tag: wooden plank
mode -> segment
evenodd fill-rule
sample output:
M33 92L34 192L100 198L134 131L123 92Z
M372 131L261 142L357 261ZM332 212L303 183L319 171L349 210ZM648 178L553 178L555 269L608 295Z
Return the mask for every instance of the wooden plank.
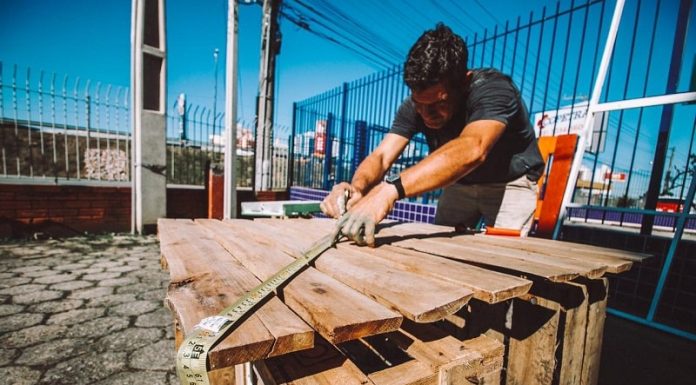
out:
M330 248L315 261L315 268L333 277L382 304L398 311L407 318L417 322L433 322L456 312L474 295L472 291L457 284L432 277L416 274L400 268L383 260L372 257L369 249L356 247L340 247L340 250ZM290 236L289 242L303 248L308 241L307 228L300 228L290 222L278 221L266 222L247 225L255 231L264 231L273 232L277 239ZM417 292L412 289L418 287Z
M402 320L400 315L376 303L369 298L313 268L308 268L300 273L282 288L283 301L327 340L336 343L390 331L397 330ZM235 220L224 223L216 220L195 220L208 231L238 260L260 280L266 280L279 270L291 263L294 259L283 251L271 237L250 230L247 226L249 221Z
M448 258L502 272L527 278L529 276L539 277L556 282L568 281L581 275L574 269L546 264L517 257L503 256L496 253L487 253L483 250L472 250L468 248L464 248L460 245L444 242L450 237L456 235L449 227L429 225L424 228L422 232L417 232L413 229L405 230L404 224L399 224L392 222L381 229L377 239L378 244L389 244L399 247ZM328 233L331 228L328 220L308 219L293 219L288 221L302 228L310 228L314 231L323 234ZM275 223L268 220L257 220L253 222L268 223Z
M508 257L540 264L555 266L572 271L592 279L601 277L605 273L607 268L606 264L589 261L565 258L549 254L544 255L514 248L492 242L477 242L478 237L470 235L458 235L454 236L445 236L429 237L423 240L431 241L436 240L441 243L458 245L459 247L472 253L479 253L488 255L493 254L500 256ZM419 236L429 229L430 225L415 223L406 223L386 228L381 232L387 235L396 235L408 238L415 235Z
M488 303L495 303L504 301L527 293L533 281L454 261L429 254L388 245L383 245L370 250L371 255L388 260L399 265L409 271L423 275L427 275L435 277L461 285L473 291L475 298ZM337 248L341 250L347 245L341 244Z
M500 302L527 293L532 284L529 280L506 274L496 272L475 266L461 263L429 254L388 245L382 245L368 251L371 255L385 259L408 271L423 275L427 275L459 284L473 291L475 298L490 303ZM326 231L326 221L291 220L292 226L310 227L318 231ZM336 245L340 251L345 247L353 247L343 243ZM261 220L260 223L275 223L268 220Z
M495 245L503 245L517 249L539 254L556 256L574 260L578 260L595 262L603 264L607 266L607 272L618 274L629 270L632 266L633 262L625 259L619 258L613 255L600 254L583 250L571 250L568 246L572 244L565 242L544 242L541 244L530 238L524 238L504 237L488 235L473 236L475 243Z
M556 365L556 353L557 335L559 328L560 311L556 311L521 300L513 300L513 308L509 335L508 360L506 371L506 381L507 385L537 384L541 385L552 384Z
M405 322L399 333L391 333L386 336L402 347L408 354L429 365L438 373L438 384L458 384L479 383L478 379L502 370L504 347L502 343L483 335L464 341L459 340L434 326Z
M202 233L200 228L191 221L165 220L161 219L158 223L163 257L168 261L172 281L166 299L168 306L174 312L183 333L187 335L202 318L216 314L260 282L229 255L219 244ZM276 298L272 297L227 337L209 352L210 370L312 347L313 342L313 330Z
M608 292L608 282L607 278L596 280L581 280L580 282L586 285L588 293L588 299L589 303L587 328L586 332L585 351L583 361L581 385L596 385L598 381L600 359L602 347L604 324L606 316L606 311Z
M326 341L317 337L314 348L288 355L266 359L263 366L255 362L255 366L261 367L264 374L264 385L336 385L340 384L351 385L375 385L357 366Z
M653 257L651 254L620 250L604 247L566 241L560 240L553 240L531 237L525 239L531 244L541 247L549 247L553 249L558 249L563 250L569 253L574 253L574 252L605 257L611 257L634 262L640 262Z
M563 284L541 283L536 283L531 292L526 296L529 301L560 313L558 340L559 349L557 353L558 363L554 375L559 378L560 383L580 384L582 375L583 358L585 354L585 348L588 308L588 297L585 285L574 282L561 283Z

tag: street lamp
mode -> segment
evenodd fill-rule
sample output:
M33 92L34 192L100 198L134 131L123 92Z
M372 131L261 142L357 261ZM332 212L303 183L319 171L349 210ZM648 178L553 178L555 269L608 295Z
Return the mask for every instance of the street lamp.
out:
M215 137L216 133L217 109L217 101L218 79L218 61L219 49L215 48L213 53L214 63L214 83L213 106L213 137Z

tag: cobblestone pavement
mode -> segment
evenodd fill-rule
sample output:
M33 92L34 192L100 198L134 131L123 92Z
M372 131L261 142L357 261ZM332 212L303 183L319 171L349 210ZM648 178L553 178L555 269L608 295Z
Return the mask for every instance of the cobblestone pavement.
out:
M4 384L101 384L176 384L174 342L171 314L163 305L169 275L159 266L159 246L155 236L106 235L95 237L80 237L57 240L33 241L13 241L0 244L0 381Z

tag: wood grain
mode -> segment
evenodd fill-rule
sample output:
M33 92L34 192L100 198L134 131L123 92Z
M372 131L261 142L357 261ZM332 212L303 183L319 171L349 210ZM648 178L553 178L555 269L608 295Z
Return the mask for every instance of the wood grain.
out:
M307 268L289 281L282 289L283 302L287 305L325 338L331 342L336 343L390 331L397 330L402 318L399 314L376 303L371 299L313 268ZM249 221L233 220L225 223L214 220L196 220L199 224L212 234L236 259L259 279L264 281L295 260L284 252L270 236L258 231L254 231L248 227Z
M160 219L158 223L162 254L170 268L171 282L166 301L169 307L174 313L184 335L188 335L202 318L215 315L249 290L257 285L260 281L230 257L225 249L205 234L202 229L191 221L171 220ZM310 348L313 344L313 330L276 298L272 297L262 305L223 340L209 352L209 362L211 370L279 354ZM280 318L284 323L277 323Z

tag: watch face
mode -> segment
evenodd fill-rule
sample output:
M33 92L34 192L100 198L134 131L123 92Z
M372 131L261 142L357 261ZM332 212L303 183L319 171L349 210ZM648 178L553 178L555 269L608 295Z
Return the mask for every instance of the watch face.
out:
M393 183L400 179L400 175L391 175L386 178L386 182L391 183Z

